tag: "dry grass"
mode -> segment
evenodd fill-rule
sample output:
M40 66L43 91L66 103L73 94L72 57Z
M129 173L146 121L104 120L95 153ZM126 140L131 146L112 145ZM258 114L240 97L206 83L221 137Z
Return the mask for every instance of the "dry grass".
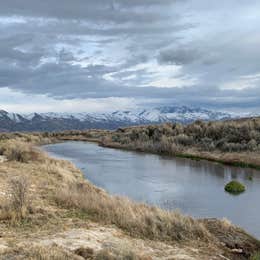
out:
M2 204L0 211L0 219L9 221L11 223L17 223L26 218L26 217L28 213L30 204L29 195L29 181L26 177L22 176L18 177L9 179L9 187L8 196Z
M5 198L5 207L1 201L0 217L0 233L5 237L8 233L9 241L13 239L13 251L2 255L0 259L79 259L79 255L86 250L76 252L68 251L58 247L30 247L24 246L20 249L16 249L17 239L25 243L28 236L39 237L39 232L49 232L53 234L67 228L77 227L86 228L88 222L96 221L96 225L114 225L115 229L124 231L129 239L139 238L151 240L174 244L178 241L179 246L191 245L196 249L200 243L207 248L213 247L218 251L225 250L219 243L223 242L233 248L240 246L249 255L259 250L260 246L258 242L226 221L221 222L217 220L207 222L193 219L176 212L169 212L158 208L136 203L124 198L111 196L104 191L95 187L83 179L82 173L69 162L51 159L27 143L20 140L7 140L0 142L0 146L6 154L18 147L20 155L26 154L26 160L16 156L9 157L9 161L0 164L0 185L1 189L0 198L2 202ZM93 259L123 259L142 259L132 252L125 249L119 252L109 248L93 254ZM12 227L9 222L15 218L18 225L21 219L26 219L25 224L21 221L21 225ZM40 154L35 157L35 153ZM116 256L122 258L112 258Z
M28 163L30 161L38 161L43 160L45 159L45 155L32 145L32 144L20 141L13 140L9 140L1 144L0 150L0 154L5 156L9 161L16 161L24 163Z
M121 251L108 249L104 249L100 251L94 256L94 260L144 260L146 259L138 256L133 252L129 250Z
M115 249L115 247L107 247L96 252L95 252L90 248L79 248L73 252L76 254L83 257L84 259L103 260L148 260L152 259L144 256L140 256L138 255L126 246L124 247L117 247L117 245Z
M24 259L31 260L80 260L84 259L101 260L149 260L152 258L142 257L137 255L129 249L125 248L119 248L121 249L113 248L107 248L100 250L96 252L89 248L79 248L73 252L74 251L69 251L62 248L58 246L43 246L37 245L39 246L33 246L21 247L11 251L7 252L4 254L0 255L0 260L7 260L11 259L20 260Z
M247 119L225 121L209 122L197 121L188 125L184 125L172 123L167 123L159 125L151 125L121 128L116 131L98 130L74 131L68 131L49 134L47 138L54 138L58 140L91 141L98 142L103 146L131 150L175 156L191 158L196 160L203 159L229 164L236 166L260 169L260 118L249 118Z
M73 253L63 249L57 246L44 247L42 246L29 246L27 245L26 247L22 247L14 249L15 250L8 251L0 256L0 260L10 260L8 259L23 260L25 259L30 260L82 260L82 258Z
M200 240L207 241L212 238L206 228L199 222L189 217L184 216L177 212L170 212L143 204L134 203L128 199L119 197L111 196L86 184L78 184L59 190L56 195L56 200L59 205L71 209L73 208L87 214L91 219L109 224L113 224L132 235L150 239L161 240L176 241L197 239Z
M29 195L28 197L29 191L29 181L27 178L21 177L17 177L19 178L15 178L11 179L10 184L11 204L16 211L17 211L21 218L24 217L25 213L26 213L29 201Z

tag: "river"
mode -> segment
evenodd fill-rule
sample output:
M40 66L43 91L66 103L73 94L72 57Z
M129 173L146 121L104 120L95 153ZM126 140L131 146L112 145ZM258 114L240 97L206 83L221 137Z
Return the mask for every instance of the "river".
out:
M127 196L135 200L159 206L166 209L179 209L182 213L201 218L226 218L230 220L235 224L240 226L260 239L260 171L249 169L245 169L228 166L206 161L197 161L181 158L175 158L149 154L133 152L101 147L94 143L82 142L66 142L42 146L53 157L69 160L81 169L87 179L95 185L103 188L112 194ZM225 184L233 179L243 182L247 188L245 193L236 196L231 195L224 191Z

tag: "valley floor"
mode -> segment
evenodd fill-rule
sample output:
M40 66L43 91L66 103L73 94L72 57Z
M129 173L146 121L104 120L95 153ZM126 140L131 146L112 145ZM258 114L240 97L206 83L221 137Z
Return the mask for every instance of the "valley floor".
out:
M1 157L0 164L0 259L141 259L240 259L249 259L260 251L260 242L255 239L239 228L234 226L226 220L196 220L175 212L167 212L157 208L135 203L127 199L111 196L104 191L94 186L84 179L82 173L73 165L66 161L52 159L45 154L33 147L30 143L46 142L48 140L39 140L38 136L21 135L0 142Z

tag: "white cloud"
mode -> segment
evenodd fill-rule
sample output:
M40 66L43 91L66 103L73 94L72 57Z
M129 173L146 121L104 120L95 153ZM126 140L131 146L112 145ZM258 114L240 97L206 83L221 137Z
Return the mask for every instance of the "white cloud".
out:
M68 112L72 113L79 112L111 112L117 110L121 110L134 109L138 107L135 100L131 98L121 98L113 97L97 99L90 98L88 99L65 99L59 100L49 97L45 95L31 95L25 94L18 92L13 91L8 88L0 88L0 109L8 111L8 112L25 113L40 112L38 113L53 112Z
M1 17L0 18L0 23L1 25L5 25L6 27L6 25L19 24L26 24L27 21L26 20L24 17L16 16L3 16Z
M258 86L260 86L260 73L257 74L242 76L235 80L230 82L224 83L221 87L221 89L226 90L240 90L257 87Z

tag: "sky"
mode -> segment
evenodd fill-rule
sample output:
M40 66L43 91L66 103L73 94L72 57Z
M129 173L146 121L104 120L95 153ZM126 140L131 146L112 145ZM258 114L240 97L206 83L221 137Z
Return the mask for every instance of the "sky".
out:
M170 105L182 105L228 111L239 111L260 112L260 0L221 0L217 1L199 0L46 0L0 0L0 109L18 113L43 112L98 112Z

